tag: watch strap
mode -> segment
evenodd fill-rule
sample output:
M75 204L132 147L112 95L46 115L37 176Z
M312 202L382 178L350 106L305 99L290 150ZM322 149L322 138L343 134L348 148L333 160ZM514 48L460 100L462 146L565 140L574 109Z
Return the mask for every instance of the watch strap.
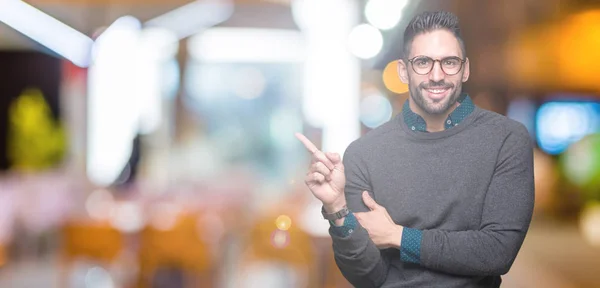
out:
M332 213L326 213L326 212L323 206L322 210L322 214L324 218L324 219L328 220L333 221L346 217L350 212L346 205L342 209L336 212Z

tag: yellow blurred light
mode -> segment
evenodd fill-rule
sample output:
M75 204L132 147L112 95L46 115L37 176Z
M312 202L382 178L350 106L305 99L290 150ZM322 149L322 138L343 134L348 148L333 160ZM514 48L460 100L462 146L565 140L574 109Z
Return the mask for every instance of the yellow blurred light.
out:
M281 215L277 217L276 221L276 225L279 230L286 231L291 227L292 221L290 217L286 215Z
M382 75L384 84L387 89L394 93L401 94L408 92L408 85L402 82L399 77L398 72L398 60L394 60L387 64L384 70Z
M584 239L591 245L596 247L600 247L600 202L593 202L586 205L583 210L581 214L580 221L580 228Z
M562 39L556 47L559 53L560 67L556 72L560 72L560 76L566 84L573 88L584 87L594 87L599 88L596 75L600 74L600 66L596 65L600 62L600 10L590 10L573 16L563 23L560 30L554 33L562 36Z

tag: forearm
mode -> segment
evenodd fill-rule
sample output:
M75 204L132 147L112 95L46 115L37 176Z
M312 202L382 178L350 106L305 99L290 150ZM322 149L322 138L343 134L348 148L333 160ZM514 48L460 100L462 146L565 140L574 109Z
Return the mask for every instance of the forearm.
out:
M526 224L508 226L501 230L487 229L479 231L459 231L427 230L423 231L420 255L420 265L435 270L457 275L481 276L506 274L514 261L524 239L527 228Z
M366 230L358 223L350 234L343 236L333 232L334 227L330 227L330 232L333 242L333 248L336 262L340 270L347 280L355 287L379 287L385 282L389 266L379 250L371 240Z

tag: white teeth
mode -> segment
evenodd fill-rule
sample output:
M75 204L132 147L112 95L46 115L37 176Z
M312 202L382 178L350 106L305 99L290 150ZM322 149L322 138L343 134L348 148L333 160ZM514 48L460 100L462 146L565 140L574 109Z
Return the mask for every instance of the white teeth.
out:
M435 94L442 93L445 91L446 91L446 89L428 89L428 91L430 91L432 93L437 93Z

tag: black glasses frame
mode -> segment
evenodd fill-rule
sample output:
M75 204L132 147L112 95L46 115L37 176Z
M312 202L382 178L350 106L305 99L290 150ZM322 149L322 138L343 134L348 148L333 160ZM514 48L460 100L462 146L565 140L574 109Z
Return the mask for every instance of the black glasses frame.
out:
M464 64L466 60L459 57L453 56L447 57L440 59L434 59L430 57L421 55L414 57L410 59L408 59L408 61L411 65L413 71L419 75L426 75L430 73L435 65L435 61L440 63L440 67L441 69L446 75L451 76L458 74L463 68ZM425 73L420 73L416 71L413 61L418 58L425 58L430 59L434 62L433 63L430 69ZM445 71L441 62L447 59L456 59L460 60L460 66L456 73L450 74Z

